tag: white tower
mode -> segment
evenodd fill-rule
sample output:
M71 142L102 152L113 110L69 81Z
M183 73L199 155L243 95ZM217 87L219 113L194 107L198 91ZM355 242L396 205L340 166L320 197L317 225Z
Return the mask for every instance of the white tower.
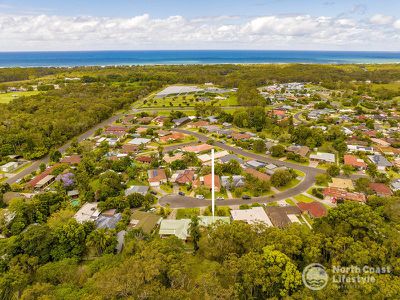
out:
M215 183L214 164L214 149L211 149L212 167L211 173L212 177L212 183L211 181L212 189L212 216L214 220L215 208Z

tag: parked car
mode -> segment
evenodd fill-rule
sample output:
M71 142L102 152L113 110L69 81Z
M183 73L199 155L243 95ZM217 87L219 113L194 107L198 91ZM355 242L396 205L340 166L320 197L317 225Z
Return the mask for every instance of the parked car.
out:
M252 198L248 195L243 195L242 198L244 200L249 200Z
M216 200L224 200L224 197L217 197Z
M153 195L157 195L157 192L155 191L151 191L149 192Z
M179 192L177 193L181 196L185 196L185 193L181 192Z
M205 199L204 195L196 195L195 197L198 199L203 200Z

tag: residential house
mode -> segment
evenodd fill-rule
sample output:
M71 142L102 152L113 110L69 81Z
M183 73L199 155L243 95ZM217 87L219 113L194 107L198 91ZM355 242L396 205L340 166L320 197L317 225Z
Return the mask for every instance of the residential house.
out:
M231 135L233 140L248 140L252 138L252 135L251 135L247 133L232 133L232 135Z
M55 176L51 175L46 175L46 176L39 181L38 181L34 187L35 190L41 190L48 186L53 182L55 181Z
M369 147L364 145L354 145L348 144L347 147L348 151L351 152L369 152L373 153L374 151L373 147Z
M252 207L251 209L237 210L232 210L230 211L232 219L232 220L237 221L241 221L245 222L249 224L254 224L261 223L269 227L272 227L273 225L271 221L263 208L264 207Z
M174 173L173 180L174 182L181 185L186 185L190 184L194 181L195 177L195 173L194 170L186 169L188 170L178 171L175 175Z
M310 150L309 147L305 146L296 145L292 145L288 147L287 147L286 151L294 153L299 155L303 157L306 157L308 154Z
M256 160L249 160L251 161L247 161L246 164L247 165L252 168L256 169L258 168L262 168L266 166L266 163Z
M239 175L235 175L231 176L221 176L221 185L228 190L232 190L230 189L235 188L243 187L245 184L245 179L243 176Z
M267 181L270 180L270 176L267 174L259 171L253 168L245 168L244 171L248 174L249 174L254 177L258 179L263 181Z
M137 119L137 123L146 125L151 123L153 119L153 117L142 117Z
M317 152L317 154L311 154L310 156L310 160L316 161L319 162L334 163L336 162L335 155L336 154L321 152Z
M190 120L190 118L188 117L181 117L183 118L173 119L172 121L175 125L177 127L182 126L184 124L189 122Z
M187 126L189 128L199 128L204 127L209 125L209 122L204 120L200 120L198 121L189 123Z
M135 158L135 160L141 163L148 164L150 164L152 161L153 160L152 157L148 156L146 156L142 155L144 156L139 156Z
M127 144L123 144L121 149L122 153L130 155L131 154L135 153L139 150L139 146L137 145Z
M327 215L327 210L320 202L314 201L309 203L301 202L297 203L297 205L300 209L302 212L306 212L313 218L319 218Z
M164 169L152 169L147 171L148 175L148 181L151 187L152 186L159 186L162 184L167 183L167 177Z
M152 139L144 138L135 138L133 139L127 143L131 145L135 145L137 146L146 144L150 142L151 140Z
M5 164L0 167L0 170L3 172L8 173L14 171L18 166L18 162L9 162Z
M373 155L369 155L368 157L372 163L376 165L378 170L384 171L387 167L391 167L392 165L384 156L377 154Z
M80 155L75 155L77 154L73 155L67 156L61 159L60 163L65 163L71 165L76 165L80 163L82 158L82 156Z
M212 187L212 174L208 174L208 175L198 177L193 183L193 186L196 188L203 186L209 188L211 191ZM220 178L218 175L214 175L214 187L216 192L219 192L221 188L221 185Z
M185 138L185 135L182 133L176 132L162 137L159 138L159 139L161 143L166 143L181 140Z
M125 196L128 196L135 193L138 193L144 196L145 195L147 194L149 190L149 186L141 186L135 185L137 186L132 186L125 190Z
M296 223L301 224L300 220L298 219L297 215L300 215L301 213L300 209L296 206L291 206L287 205L289 206L267 206L264 208L273 225L280 228L284 228L292 223Z
M121 221L122 217L121 213L116 213L115 215L111 216L100 215L95 221L96 228L105 229L115 229L118 222Z
M220 158L219 157L219 161L223 164L230 162L232 160L236 161L241 165L245 164L244 163L244 161L240 158L233 154L229 154L227 155Z
M328 187L330 188L325 188L323 191L323 195L329 200L336 202L342 200L348 200L365 203L366 201L366 197L364 194L355 192L349 192L345 190L336 188Z
M391 186L391 188L393 191L394 192L400 191L400 179L399 179L392 181Z
M83 223L89 221L95 221L98 217L100 215L100 211L97 208L98 203L86 203L75 213L74 217L78 223Z
M189 229L191 221L192 220L186 219L174 220L166 219L162 219L160 224L159 235L162 237L167 237L173 235L182 240L187 240L189 236Z
M204 144L199 144L201 145L187 146L182 148L182 151L185 152L199 153L209 151L212 149L213 149L213 147L212 145Z
M361 159L356 157L356 156L348 154L347 154L345 155L344 156L344 165L346 165L350 166L359 170L364 170L367 168L367 164Z
M371 183L370 182L369 187L377 196L382 197L390 196L392 195L392 191L391 190L388 186L383 183Z
M172 163L174 161L178 160L182 160L183 158L183 153L179 152L171 156L168 154L166 154L163 156L163 160L167 163Z
M105 128L104 133L106 135L114 135L120 137L126 135L129 130L129 128L124 126L107 126L109 127Z

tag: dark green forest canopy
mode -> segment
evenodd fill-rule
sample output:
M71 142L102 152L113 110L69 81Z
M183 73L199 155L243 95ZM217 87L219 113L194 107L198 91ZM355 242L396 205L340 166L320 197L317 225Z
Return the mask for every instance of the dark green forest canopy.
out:
M274 81L283 82L296 81L320 83L330 88L343 87L355 80L360 81L370 80L374 82L391 82L400 78L400 67L396 65L325 65L289 64L287 65L207 65L161 66L111 67L44 68L18 68L0 69L0 80L3 90L8 86L19 86L42 83L58 84L63 88L32 96L19 98L8 104L0 104L0 155L20 154L29 159L41 157L48 153L49 149L62 144L67 140L105 119L117 110L123 108L165 85L178 83L197 84L212 82L221 86L232 87L251 86L255 95L255 88ZM82 81L75 83L70 82L64 88L65 77L79 77ZM253 105L258 105L257 95L251 98ZM251 91L247 88L245 95L252 95L246 92Z
M20 154L29 159L37 158L43 156L52 148L62 143L111 116L113 112L124 107L152 91L152 85L140 86L125 89L98 83L89 85L70 84L65 88L29 97L22 97L7 105L0 105L0 155Z

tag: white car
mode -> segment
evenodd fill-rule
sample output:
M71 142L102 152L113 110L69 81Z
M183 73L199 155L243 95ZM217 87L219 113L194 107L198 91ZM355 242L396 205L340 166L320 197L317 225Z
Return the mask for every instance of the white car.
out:
M205 199L204 195L196 195L195 197L198 199L203 200Z

